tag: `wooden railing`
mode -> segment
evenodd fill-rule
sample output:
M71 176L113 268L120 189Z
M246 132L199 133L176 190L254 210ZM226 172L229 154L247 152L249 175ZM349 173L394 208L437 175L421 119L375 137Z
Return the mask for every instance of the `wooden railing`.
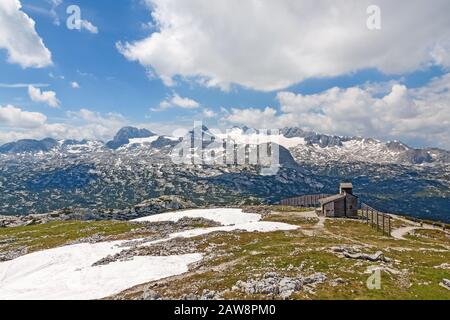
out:
M391 236L392 226L392 217L373 208L366 204L362 203L361 208L358 212L358 216L366 221L371 227L384 235ZM280 203L281 206L294 207L311 208L320 206L319 200L331 196L330 194L312 194L310 195L304 195L281 200Z
M377 230L378 232L382 232L383 235L391 236L392 226L391 222L393 218L389 215L381 212L363 203L360 210L358 211L358 215L364 219L366 223L371 225L372 228Z
M305 195L284 199L280 201L280 205L284 206L297 207L310 208L317 207L321 206L319 200L328 197L332 195L328 194L312 194L310 195Z

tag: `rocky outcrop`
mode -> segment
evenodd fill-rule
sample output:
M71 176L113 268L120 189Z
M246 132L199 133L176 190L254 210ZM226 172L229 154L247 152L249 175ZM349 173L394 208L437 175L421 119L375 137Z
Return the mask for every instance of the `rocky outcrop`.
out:
M417 149L410 149L412 150L408 150L402 155L401 160L412 164L421 164L434 162L432 157L427 150Z
M392 260L386 257L385 257L383 252L381 251L377 251L377 252L373 254L369 254L361 252L361 249L357 247L332 247L331 249L333 253L337 254L339 257L343 257L351 259L371 261L371 262L375 262L379 261L384 262L388 262Z
M142 300L150 301L155 300L161 300L161 295L157 292L153 290L145 290L142 297Z
M370 254L360 253L352 254L344 252L344 256L348 258L355 259L373 261L371 262L381 261L385 261L385 258L383 252L379 251L378 251L374 254Z
M244 206L241 210L245 213L253 213L260 214L262 218L264 218L270 215L272 211L268 208L263 206Z
M211 300L223 300L222 293L216 291L210 290L206 290L206 289L201 293L203 294L199 295L192 293L185 294L179 299L182 300L188 301ZM166 297L162 297L159 293L153 290L149 289L148 289L146 290L145 290L142 296L142 300L173 300L173 298Z
M83 209L65 209L43 214L35 214L24 216L0 216L0 227L12 227L42 224L54 221L59 221L78 220L82 221L101 220L111 220L126 221L169 211L192 208L196 207L194 203L177 196L162 196L160 197L147 200L131 208L124 210L111 210L107 211Z
M28 248L26 247L22 247L17 249L4 252L1 252L0 255L0 262L2 262L12 260L24 255L28 253Z
M388 150L395 152L404 152L410 149L409 148L407 145L406 145L398 141L391 141L386 143L386 148L387 146Z
M448 290L450 290L450 280L444 278L440 284L440 286Z
M181 300L191 301L206 300L223 300L222 295L220 292L209 290L204 290L201 295L194 294L192 293L184 294L181 298Z
M267 272L262 279L252 279L245 282L240 280L232 288L233 291L242 291L249 295L260 294L274 296L278 296L284 299L288 299L295 293L301 290L306 286L313 287L318 284L323 282L328 278L322 273L316 273L310 276L284 277L274 272Z

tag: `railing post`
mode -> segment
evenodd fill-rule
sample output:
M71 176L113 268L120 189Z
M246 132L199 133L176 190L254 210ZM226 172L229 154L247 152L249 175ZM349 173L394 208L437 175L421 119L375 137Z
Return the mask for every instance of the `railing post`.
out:
M366 211L367 219L366 223L369 224L369 209L367 205L366 207Z
M374 212L371 208L370 210L371 218L371 226L373 229L374 225Z
M383 213L382 218L383 220L382 221L383 235L385 235L385 216Z
M377 232L379 232L379 223L380 225L379 220L379 213L380 212L376 211L376 222Z
M374 220L373 213L374 213L372 209L371 210L371 227L374 228Z
M389 221L388 219L389 225L389 238L391 235L391 218L389 215Z

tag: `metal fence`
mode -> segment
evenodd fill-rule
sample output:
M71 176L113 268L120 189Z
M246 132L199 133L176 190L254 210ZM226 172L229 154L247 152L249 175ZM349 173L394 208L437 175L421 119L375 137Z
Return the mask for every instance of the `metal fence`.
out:
M279 205L286 206L308 208L320 207L320 203L319 200L328 197L332 195L328 194L313 194L311 195L307 195L299 196L281 200Z
M371 227L379 232L381 232L385 235L391 236L392 225L391 224L392 217L390 215L381 212L363 203L360 210L358 211L358 215L364 219L366 223L371 225Z

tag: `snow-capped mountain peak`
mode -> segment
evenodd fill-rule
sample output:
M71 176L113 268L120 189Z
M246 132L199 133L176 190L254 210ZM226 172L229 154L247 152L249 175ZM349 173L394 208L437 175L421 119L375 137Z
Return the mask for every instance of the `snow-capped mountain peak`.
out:
M450 163L450 151L435 148L423 149L414 149L399 141L393 141L385 142L371 138L339 136L326 135L304 130L300 128L284 128L276 134L246 127L235 127L219 133L204 126L190 131L184 139L199 139L197 135L201 133L200 137L206 145L214 140L220 140L225 141L229 139L237 144L257 145L267 143L275 143L289 150L295 160L299 163L307 163L320 164L332 162L356 162L405 164L410 165ZM114 139L105 144L101 141L81 140L57 140L49 138L41 140L21 140L0 146L0 154L53 154L57 153L78 154L98 152L133 152L137 149L154 150L167 152L180 142L180 138L158 135L148 130L131 127L125 127L118 131Z

